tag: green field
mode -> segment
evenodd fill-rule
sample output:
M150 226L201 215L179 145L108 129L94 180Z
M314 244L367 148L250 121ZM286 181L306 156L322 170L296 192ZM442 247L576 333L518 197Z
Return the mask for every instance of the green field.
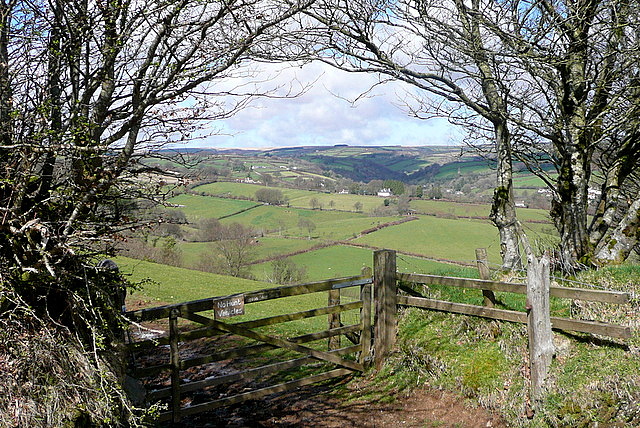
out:
M373 250L369 249L342 245L337 245L293 256L288 258L297 265L306 269L307 280L314 281L336 277L358 275L363 267L373 267ZM408 273L421 273L445 275L470 275L475 278L478 272L474 269L462 268L458 266L402 255L398 255L397 263L398 271ZM256 278L264 279L271 270L269 262L252 266L252 272Z
M491 210L491 204L468 203L433 200L412 200L410 206L418 213L435 215L439 217L481 217L488 218ZM517 208L517 213L518 219L525 222L532 221L550 222L548 211L540 209L524 208Z
M181 206L173 209L183 211L188 219L192 221L204 218L218 218L230 215L235 213L257 205L255 202L242 200L185 194L181 194L170 199L168 202Z
M120 269L130 281L136 283L150 278L153 282L144 282L144 287L129 294L131 299L143 299L148 300L150 306L182 302L217 296L223 296L241 292L258 290L266 287L266 284L262 282L213 274L123 257L114 258Z
M551 221L547 210L540 209L526 208L516 208L518 220L525 222L529 221L544 222L550 225Z
M257 190L263 188L265 186L254 184L231 182L216 182L195 187L191 190L195 192L200 192L209 194L215 196L236 196L250 198L254 198Z
M263 237L258 239L256 245L252 247L251 256L251 260L258 260L307 249L317 245L317 241L305 239L289 239L281 237ZM195 267L200 261L203 253L214 253L215 243L205 242L182 242L177 245L182 252L183 262L187 267Z
M324 210L356 211L355 206L357 203L361 204L361 211L367 213L383 205L385 199L375 196L357 195L333 193L308 192L308 194L303 195L290 199L289 203L292 206L307 208L312 208L311 200L315 198L317 202L321 205Z
M524 176L517 176L513 178L513 184L515 189L529 189L546 188L546 185L543 180L538 177L531 175L526 175Z
M464 262L469 262L475 259L475 248L488 248L489 261L493 263L500 263L498 232L488 221L466 220L455 220L423 216L418 220L387 228L381 230L357 239L356 242L374 246L380 248L387 248L419 254L434 258L440 258Z
M237 222L274 235L284 234L289 236L302 237L310 237L332 240L346 239L364 230L385 222L397 219L392 217L371 217L361 214L346 212L297 209L271 206L261 206L256 208L222 220L223 223ZM310 232L306 229L299 226L300 219L305 219L310 221L315 225L315 229Z
M429 200L412 200L410 203L411 208L422 214L433 214L437 216L443 216L472 217L488 217L490 213L491 207L489 204L460 203L447 201Z
M435 178L439 180L450 179L460 175L487 173L491 171L485 160L454 162L444 165L436 175Z
M354 195L311 191L285 188L276 188L282 191L290 206L305 208L312 208L311 200L315 198L324 210L331 209L349 211L355 211L355 205L358 201L362 206L362 211L367 212L382 205L383 199L373 196ZM264 186L253 184L225 182L214 183L198 186L193 189L196 192L202 192L214 195L229 195L238 196L246 198L254 198L257 190L264 188Z
M408 158L410 159L401 159L388 165L389 169L399 172L412 172L419 169L429 165L429 163L425 161L421 160L414 159Z

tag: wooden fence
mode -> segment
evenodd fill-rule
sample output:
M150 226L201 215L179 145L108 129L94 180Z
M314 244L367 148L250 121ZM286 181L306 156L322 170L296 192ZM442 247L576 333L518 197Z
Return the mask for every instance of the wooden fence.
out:
M397 289L410 295L406 296L400 295L396 299L399 306L411 306L434 310L520 323L527 323L526 307L521 311L497 309L492 304L483 306L457 303L429 298L421 295L411 288L401 283L411 283L425 285L439 285L495 292L505 292L519 294L526 294L526 284L477 279L415 274L406 274L398 273L395 279L401 282ZM600 335L608 337L625 339L631 337L631 331L629 327L595 321L572 319L564 317L550 317L553 328L558 330L580 332ZM567 287L549 286L550 296L566 299L617 304L627 304L630 299L629 293L621 292Z
M397 306L414 307L431 310L527 324L529 335L529 355L531 378L531 397L535 400L540 399L553 351L551 329L586 333L615 338L624 339L630 338L632 333L630 327L590 320L583 320L550 316L549 296L567 299L618 304L627 304L630 299L629 294L624 292L550 286L548 272L544 274L537 273L528 277L546 284L528 284L494 281L487 279L489 276L485 261L479 257L487 257L484 250L477 251L479 272L482 279L476 279L416 274L396 273L396 253L390 250L381 250L374 253L376 292L376 315L385 321L376 323L375 340L375 359L377 368L381 365L388 350L392 348L395 342ZM425 296L406 284L434 285L483 290L484 306L460 303L436 299ZM526 294L527 298L521 311L495 308L496 300L494 292ZM530 289L535 289L542 298L542 302L535 302ZM534 311L540 315L532 317Z
M143 367L138 364L130 374L139 379L152 377L166 372L170 374L168 386L149 391L145 399L150 402L169 399L169 410L160 414L159 421L177 422L183 417L279 392L288 391L306 385L364 370L364 365L370 360L371 338L372 279L370 271L358 276L291 286L285 286L229 296L210 298L189 302L128 312L127 317L136 323L168 319L168 335L152 339L133 342L128 345L132 353L151 349L158 350L169 345L168 359L161 363ZM291 374L291 370L301 368L317 361L329 363L330 369L293 380L251 390L205 402L183 406L182 401L189 394L219 385L248 380L281 372ZM283 314L233 323L223 319L244 314L250 315L250 304L264 301L319 292L328 292L327 306L299 312ZM246 359L250 356L259 356L272 349L282 349L294 352L298 357L238 370L233 373L187 382L184 378L184 370L234 358ZM255 329L301 319L328 315L328 329L287 338L260 332ZM223 343L207 355L184 358L181 349L188 341L224 335L251 339L252 343L226 349ZM359 287L359 299L345 303L340 302L340 289ZM342 325L340 314L346 311L359 311L359 322L349 325ZM305 346L305 344L328 339L328 350L321 350L318 345ZM345 336L353 343L349 346L340 347L339 336ZM202 326L197 328L179 323L180 317ZM183 331L185 327L192 327L187 331Z
M167 361L143 367L138 365L132 373L138 379L169 372L169 385L151 391L146 395L149 402L169 399L169 411L160 414L160 421L178 421L182 417L257 398L359 371L363 371L371 360L379 369L396 341L398 307L413 307L506 321L532 324L528 308L519 311L496 308L495 292L527 294L526 284L490 280L483 250L478 251L480 279L397 273L395 250L374 251L374 272L364 270L362 275L299 285L284 286L229 296L218 297L128 312L128 318L137 323L164 319L168 319L168 334L157 338L133 342L128 345L132 353L164 347L169 349ZM182 399L190 393L212 387L303 367L318 361L328 363L331 369L293 380L259 388L201 403L182 406ZM320 292L327 292L327 306L234 323L220 320L246 313L244 308L254 303ZM185 370L225 360L258 356L272 349L283 349L299 354L296 358L275 362L187 383L183 376ZM631 337L630 327L589 320L549 317L554 329L587 333L623 339ZM484 301L483 306L434 299L424 295L406 284L438 285L482 290ZM549 286L547 295L565 299L622 304L629 302L629 294L621 292ZM230 349L217 348L207 355L185 358L180 348L190 341L224 335L233 335L255 342ZM255 330L259 328L325 315L329 318L327 329L293 337L280 337ZM340 316L346 311L357 311L360 317L356 323L344 325ZM181 317L202 327L185 331L178 321ZM349 289L355 291L353 300L343 304L340 291ZM346 337L352 344L345 347L340 346L340 336ZM320 340L327 340L327 350L321 350L316 343ZM312 346L302 345L316 341Z

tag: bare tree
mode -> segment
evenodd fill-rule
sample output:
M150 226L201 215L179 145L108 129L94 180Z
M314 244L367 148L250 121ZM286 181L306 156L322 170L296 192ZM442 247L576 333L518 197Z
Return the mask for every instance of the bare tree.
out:
M278 55L283 38L292 37L287 21L312 1L242 0L214 1L186 0L115 0L101 1L45 0L0 0L0 289L0 319L27 327L15 330L55 340L61 349L73 350L64 355L84 357L74 365L63 364L46 374L68 385L70 377L83 399L58 400L44 395L41 405L19 410L25 427L78 422L93 425L109 420L112 426L139 425L133 421L126 423L126 397L116 383L124 373L104 373L125 367L113 360L121 352L111 346L121 339L120 306L115 292L125 279L114 271L95 266L126 228L138 224L130 207L161 198L162 181L154 178L161 171L142 161L152 155L164 155L157 148L202 136L211 120L228 117L245 106L253 97L294 95L286 88L258 89L267 85L268 76L257 78L254 55L264 60ZM63 367L82 367L86 383L59 371ZM103 402L112 412L99 414L88 401ZM12 338L3 334L1 348ZM173 252L173 244L168 240L167 252ZM39 334L50 327L57 332Z
M261 188L256 191L255 195L256 201L267 203L273 205L281 205L287 203L287 197L283 194L282 190L273 188Z
M201 136L202 124L234 114L256 96L278 95L276 87L260 93L254 69L243 65L253 57L278 57L283 37L293 37L287 21L312 1L247 1L204 2L195 0L79 2L57 0L28 2L5 0L0 1L0 167L3 177L0 187L0 269L3 281L15 282L17 289L29 290L28 299L43 308L51 297L50 315L75 313L59 302L82 301L70 298L67 293L85 289L83 268L93 253L104 251L105 245L127 220L118 206L125 199L157 196L159 184L152 181L146 190L136 175L156 172L140 161L165 145Z
M473 139L492 143L475 146L495 159L497 178L491 217L499 230L503 249L503 267L513 266L518 260L518 238L512 188L512 165L514 157L525 162L529 169L544 179L554 195L552 214L561 238L560 252L568 267L589 260L600 263L623 260L638 240L637 170L640 146L638 142L638 5L627 1L573 0L532 2L519 0L423 1L408 0L391 2L326 0L318 2L309 13L310 17L321 24L313 44L325 48L312 52L326 62L345 70L379 73L381 84L390 79L406 82L414 88L406 100L407 108L417 117L447 116L453 123L464 125ZM589 186L600 186L601 198L593 221L588 224Z
M197 233L195 235L195 240L203 242L217 241L217 240L221 239L223 226L218 219L214 218L206 218L199 221L197 225L198 229Z
M307 218L303 217L300 217L298 223L298 227L302 230L306 231L308 235L308 239L311 240L311 235L316 228L316 224L311 220Z
M234 223L227 226L223 226L221 232L220 240L214 243L213 247L222 257L222 273L232 276L241 277L248 277L248 273L246 269L253 257L255 247L254 230L237 223Z
M310 205L313 210L320 209L320 210L322 209L322 205L321 202L319 202L318 198L314 197L312 197L309 202Z
M307 14L321 24L314 46L324 46L322 50L313 53L329 64L344 70L377 73L380 77L380 84L392 79L406 82L415 89L405 101L411 114L422 119L439 115L449 117L452 122L465 125L473 136L491 141L497 164L497 182L491 214L491 218L499 230L503 252L503 267L510 268L516 266L520 260L512 184L511 139L506 115L505 87L501 85L503 63L507 60L497 46L483 38L484 31L481 18L483 9L478 0L467 2L460 0L445 1L409 1L379 2L371 0L346 1L338 0L319 1Z
M580 263L595 264L623 261L638 241L638 203L637 168L640 164L640 142L638 130L640 99L638 60L640 14L636 3L627 1L572 0L557 2L543 1L532 4L512 0L509 13L486 25L492 35L500 40L513 59L508 72L520 78L508 93L509 119L518 136L513 152L549 184L554 196L551 213L560 235L560 256L568 268ZM593 221L588 220L589 199L594 199L596 207ZM551 175L542 166L549 161L553 166Z
M302 282L306 276L306 266L299 266L289 258L284 258L282 259L278 259L271 262L271 273L267 275L267 281L278 284L292 284Z

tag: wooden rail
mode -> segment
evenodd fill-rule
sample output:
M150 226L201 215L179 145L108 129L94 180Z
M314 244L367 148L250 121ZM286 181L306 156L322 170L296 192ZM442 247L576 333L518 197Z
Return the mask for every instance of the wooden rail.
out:
M299 295L370 284L372 283L372 279L370 275L359 275L350 277L327 280L296 285L278 287L243 293L245 304ZM183 313L192 312L200 312L213 310L215 301L226 296L217 296L193 301L131 311L125 313L126 318L136 322L150 321L169 317L172 309L177 309Z
M421 308L521 323L527 323L527 316L526 312L508 310L430 299L413 292L411 297L403 296L398 296L398 305L413 306ZM398 281L431 285L440 285L473 289L526 294L526 286L522 284L487 280L428 275L399 273L395 276ZM560 330L581 332L617 338L631 338L631 331L629 327L588 320L580 320L557 317L551 317L552 327ZM629 293L623 292L560 287L551 286L549 292L551 296L568 299L619 304L629 303L630 298Z
M519 294L526 294L526 285L522 283L515 283L476 279L450 277L430 275L397 273L397 277L398 281L418 283L428 285L442 285L473 289L507 292ZM623 292L550 286L550 295L554 297L578 300L618 304L625 304L629 302L630 298L629 293Z
M404 296L398 296L398 305L410 306L433 310L467 315L520 323L527 323L527 315L525 312L492 308L474 305L438 300L424 298ZM556 317L551 317L552 327L560 330L581 332L600 335L610 337L627 339L631 337L631 329L628 327L593 321L588 321L571 319Z

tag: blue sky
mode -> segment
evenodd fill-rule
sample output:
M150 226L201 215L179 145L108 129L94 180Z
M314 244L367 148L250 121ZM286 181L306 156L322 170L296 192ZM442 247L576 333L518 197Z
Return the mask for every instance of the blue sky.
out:
M370 93L353 104L348 101L356 99L376 82L376 76L341 72L323 64L315 63L299 67L288 67L278 72L272 71L271 85L278 83L286 86L293 82L294 87L314 82L310 89L301 96L290 99L276 99L262 98L253 100L250 105L232 117L215 123L215 128L220 129L220 134L190 142L190 146L222 148L266 148L309 145L331 145L338 144L361 145L447 145L458 144L460 140L459 130L451 125L443 118L422 120L410 117L400 106L402 99L406 99L406 91L410 89L397 82L378 86Z

